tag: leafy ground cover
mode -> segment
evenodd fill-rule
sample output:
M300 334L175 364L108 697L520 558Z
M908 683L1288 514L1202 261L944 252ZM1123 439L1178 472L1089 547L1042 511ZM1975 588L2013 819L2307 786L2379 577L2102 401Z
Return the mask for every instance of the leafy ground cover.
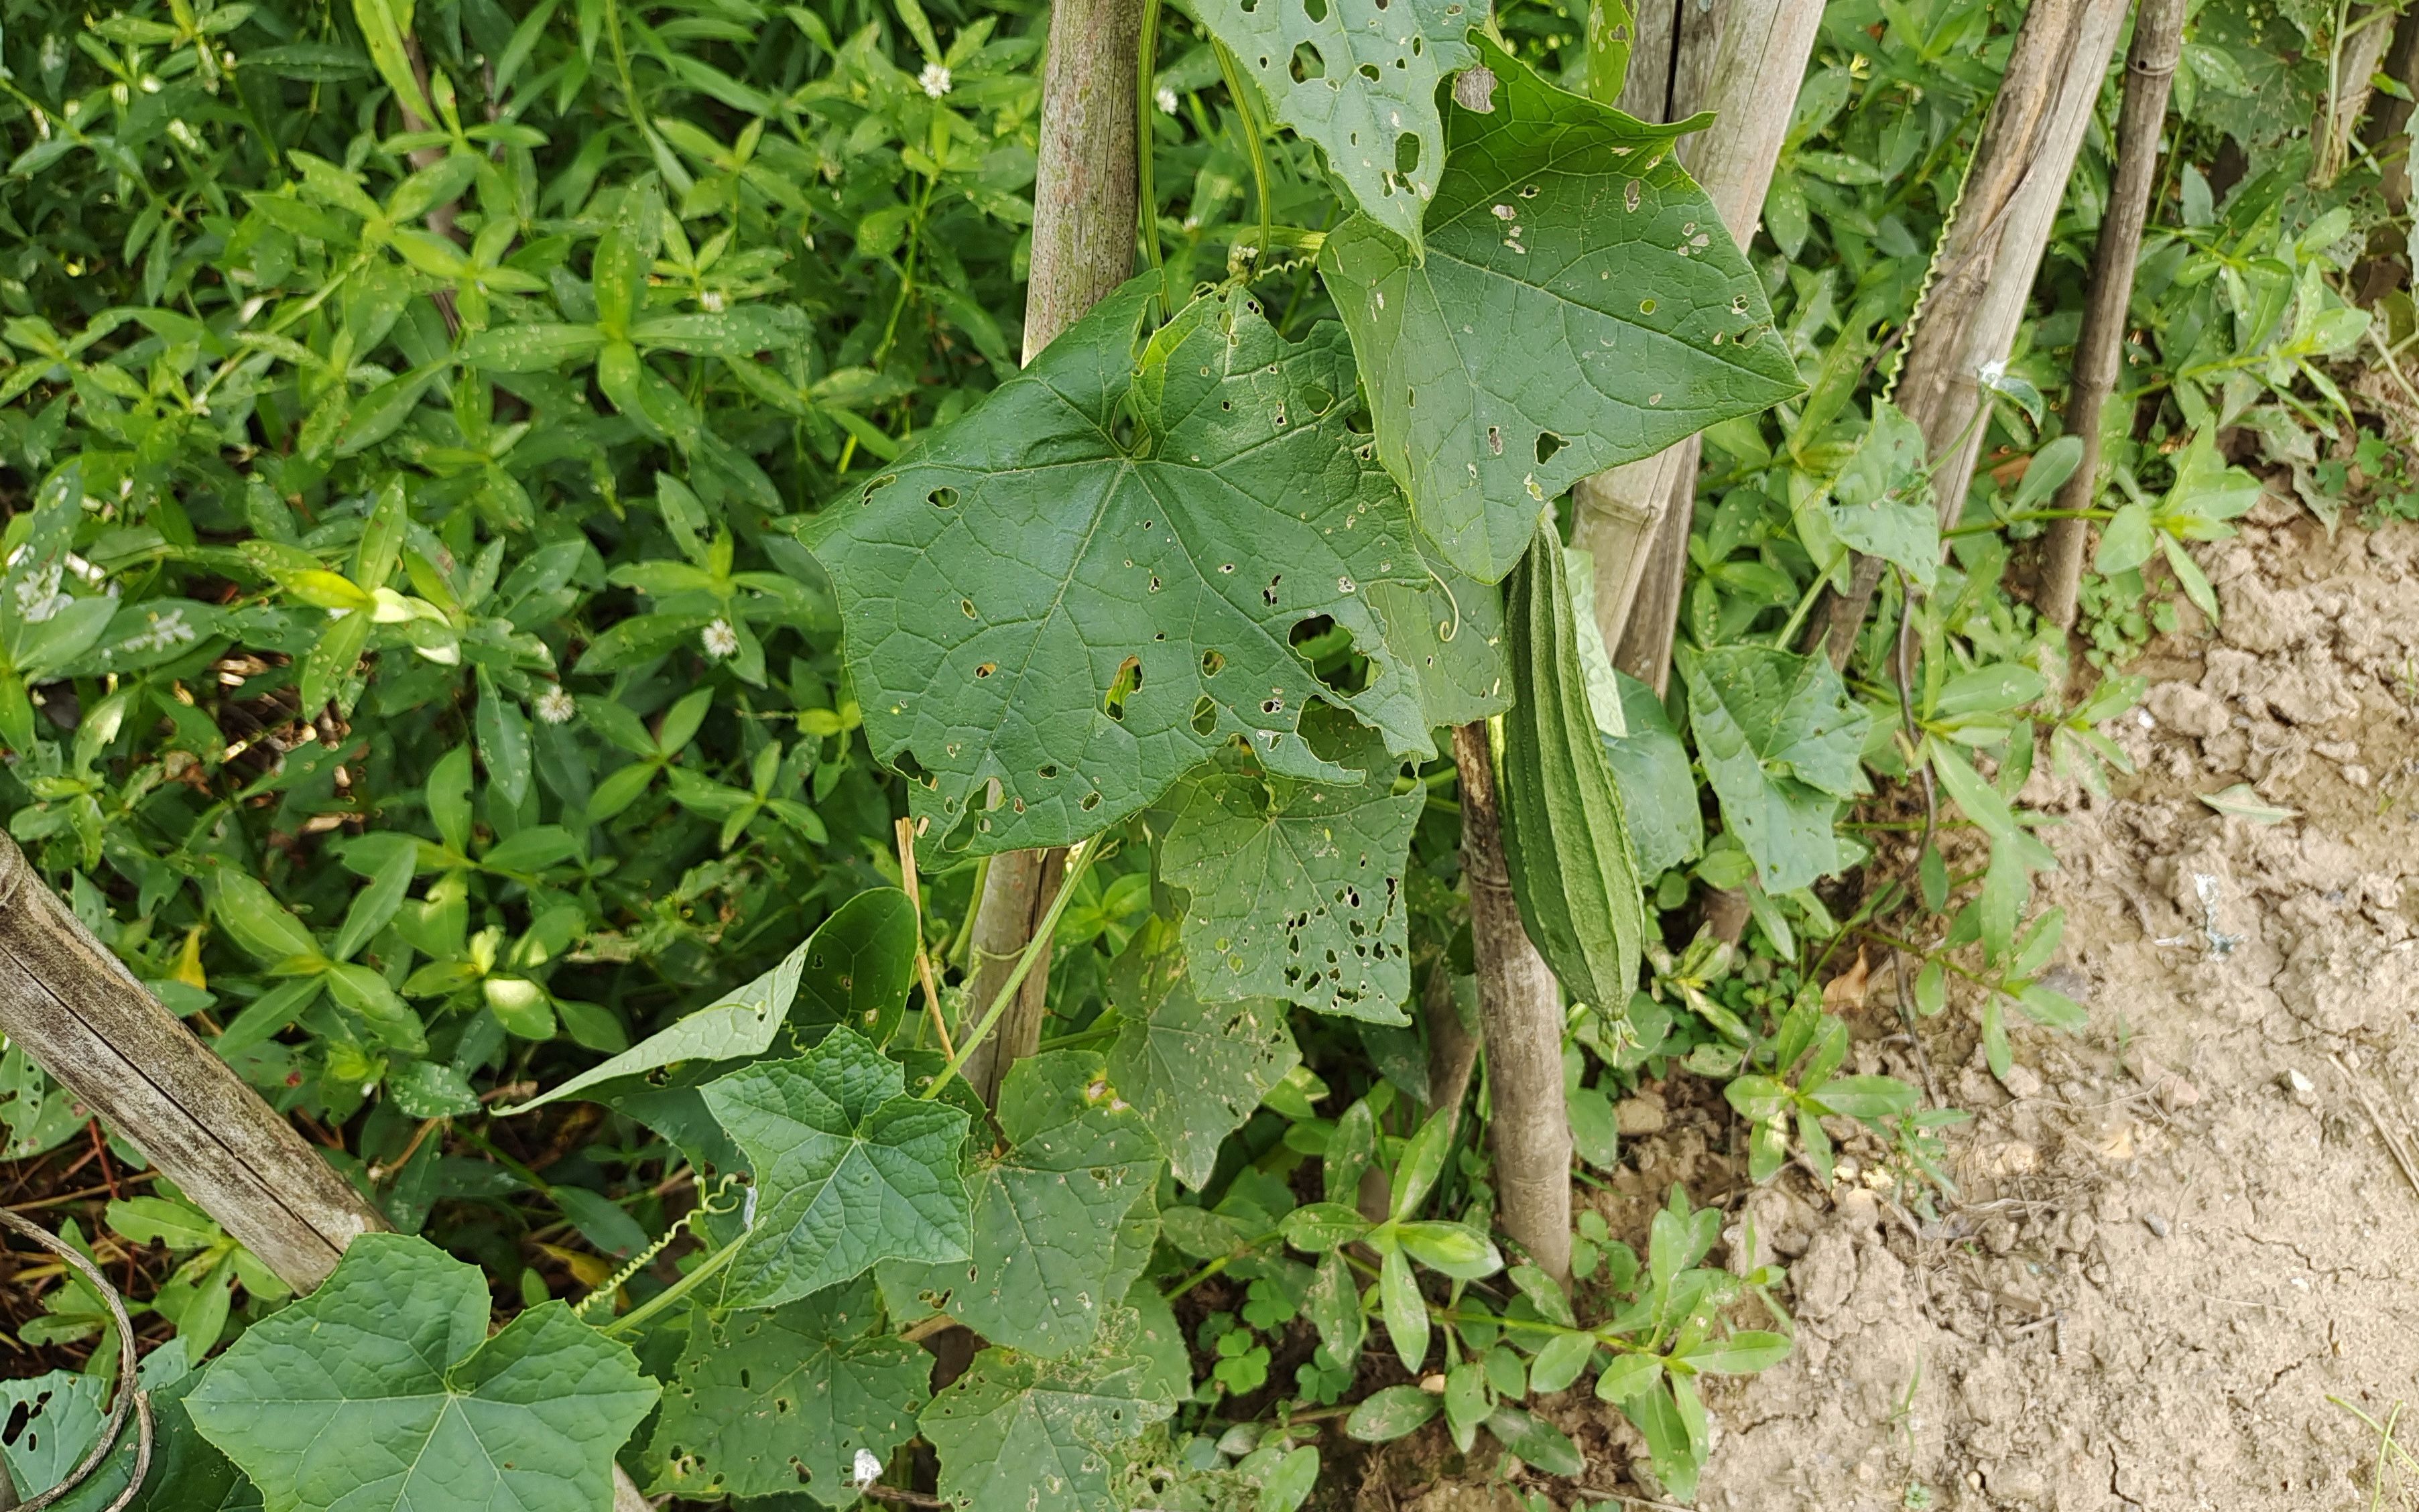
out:
M7 27L0 694L10 831L96 934L392 1220L300 1299L12 1046L0 1063L13 1205L41 1204L131 1297L162 1445L140 1507L606 1506L614 1471L682 1504L1289 1508L1347 1495L1356 1457L1415 1434L1499 1471L1533 1508L1609 1489L1690 1501L1716 1435L1706 1400L1790 1353L1784 1266L1732 1241L1703 1185L1580 1218L1568 1278L1498 1233L1490 1080L1429 1105L1440 1042L1478 1026L1452 728L1502 715L1515 884L1568 998L1560 1052L1580 1186L1624 1180L1641 1088L1718 1086L1748 1182L1857 1165L1922 1221L1957 1202L1941 1141L1962 1101L1859 1052L1881 1031L1827 984L1887 958L1906 1024L1969 1022L1986 1071L2014 1073L2011 1023L2080 1031L2033 779L2104 791L2134 760L2103 728L2142 694L2127 667L2153 635L2230 614L2204 563L2269 486L2328 522L2411 516L2408 246L2390 77L2372 93L2342 67L2393 13L2211 3L2189 31L2093 515L2102 531L2076 640L2026 603L2032 551L2082 451L2056 418L2109 163L2087 145L2018 348L1991 378L1983 471L1944 531L1919 439L1887 393L2019 11L1986 0L1830 6L1753 245L1730 246L1677 142L1592 100L1583 7L1201 7L1159 16L1148 59L1146 271L1020 366L1045 17L1032 6L360 2L349 11L171 3L92 16L31 5ZM1579 478L1703 432L1706 453L1670 696L1590 657L1552 503ZM8 1464L22 1489L54 1485L95 1437L116 1352L100 1296L62 1266L13 1277ZM974 999L973 907L996 854L1075 845L1049 916L1046 1029L988 1105L960 1074L1003 1005ZM1798 631L1858 551L1895 567L1845 667L1800 650ZM1592 815L1572 893L1542 894L1531 798ZM1563 1410L1576 1398L1621 1414L1636 1453L1615 1468ZM104 1507L131 1474L121 1449L68 1505ZM1645 906L1626 944L1578 886Z

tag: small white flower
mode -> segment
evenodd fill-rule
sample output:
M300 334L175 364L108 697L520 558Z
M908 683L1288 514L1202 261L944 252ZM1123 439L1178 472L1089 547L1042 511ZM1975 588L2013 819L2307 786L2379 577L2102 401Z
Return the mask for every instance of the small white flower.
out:
M707 656L715 659L723 659L737 654L740 644L736 629L726 620L717 618L705 627L701 636L702 645Z
M185 621L183 609L173 609L164 615L147 610L148 629L129 638L124 643L124 649L131 654L165 650L197 640L196 631Z
M853 1468L853 1481L855 1486L861 1489L871 1485L879 1479L883 1467L881 1459L866 1448L860 1447L855 1450Z
M1980 384L1985 388L1995 388L2004 380L2007 368L2006 360L1995 359L1980 364L1977 374Z
M917 83L927 96L937 100L948 94L952 87L951 70L945 65L935 62L927 64L918 75Z
M17 608L19 615L25 624L36 625L47 622L70 606L73 599L62 591L63 571L60 563L54 562L38 574L20 580L16 588Z
M1172 116L1176 114L1178 109L1178 98L1172 87L1163 85L1157 89L1153 100L1160 112Z
M549 687L535 702L535 712L540 720L550 725L567 724L577 715L577 704L573 696L560 687Z

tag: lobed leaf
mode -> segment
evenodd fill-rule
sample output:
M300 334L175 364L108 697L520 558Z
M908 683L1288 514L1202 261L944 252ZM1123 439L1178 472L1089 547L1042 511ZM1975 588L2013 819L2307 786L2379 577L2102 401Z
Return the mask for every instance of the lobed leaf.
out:
M845 653L875 754L909 774L911 808L956 844L978 852L1073 841L1135 813L1215 748L1240 735L1273 774L1348 783L1356 774L1316 756L1299 731L1304 709L1325 697L1360 708L1420 695L1365 591L1374 583L1426 580L1403 503L1348 424L1356 378L1341 332L1322 326L1299 347L1281 340L1248 296L1225 292L1198 298L1136 350L1155 281L1144 278L1102 301L1018 375L806 529L806 540L830 573L840 601ZM1344 628L1379 669L1368 692L1332 695L1289 646L1291 631L1323 615ZM1396 749L1430 750L1424 731L1397 735Z
M658 1388L640 1375L628 1350L582 1324L559 1302L528 1309L489 1338L487 1285L480 1272L417 1239L376 1232L359 1237L320 1288L246 1332L210 1368L185 1404L199 1430L260 1488L268 1512L400 1512L430 1506L511 1506L530 1512L593 1512L610 1503L612 1453L655 1404Z
M903 1096L904 1070L852 1031L839 1027L803 1057L747 1065L703 1087L705 1105L746 1155L753 1171L758 1200L748 1240L728 1271L723 1294L727 1305L770 1307L852 1278L886 1258L936 1263L967 1258L972 1242L971 1205L957 1162L969 1124L967 1113L943 1103Z

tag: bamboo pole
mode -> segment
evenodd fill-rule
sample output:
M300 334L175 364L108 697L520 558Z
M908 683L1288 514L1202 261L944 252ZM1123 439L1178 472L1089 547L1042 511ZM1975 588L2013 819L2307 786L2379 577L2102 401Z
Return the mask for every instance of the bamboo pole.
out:
M1678 157L1712 198L1726 228L1744 252L1752 239L1821 18L1822 0L1670 0L1639 10L1639 38L1618 107L1643 119L1670 121L1710 108L1718 115L1712 127L1680 144ZM1597 624L1617 665L1662 692L1667 687L1686 569L1701 442L1694 437L1649 458L1582 480L1575 491L1574 544L1594 553Z
M1541 1269L1567 1288L1571 1264L1571 1143L1561 1058L1563 1027L1559 983L1530 938L1520 918L1505 863L1487 724L1481 720L1454 729L1462 823L1462 865L1471 903L1472 939L1491 1112L1489 1137L1494 1149L1499 1225Z
M2009 357L2048 237L2098 97L2126 9L2125 0L2034 0L2022 25L1935 262L1934 275L1911 322L1912 334L1895 390L1896 404L1924 433L1941 519L1950 525L1960 517L1984 437L1981 372ZM1809 645L1826 645L1835 665L1845 667L1886 565L1879 558L1857 556L1848 591L1832 598L1810 626Z
M305 1291L326 1277L353 1236L386 1227L381 1216L228 1066L198 1041L98 942L37 875L15 843L0 836L0 1028L86 1107L143 1149L159 1169L282 1278Z
M2082 440L2082 457L2055 500L2058 512L2087 511L2097 499L2104 409L2117 386L2135 269L2150 199L2172 78L2180 57L2185 0L2141 0L2128 58L2126 83L2118 133L2116 176L2096 244L2087 303L2073 363L2073 385L2065 417L2065 428ZM2041 589L2036 604L2042 618L2065 630L2075 621L2090 522L2072 513L2053 522L2046 538Z
M1139 0L1054 0L1044 64L1034 224L1023 356L1026 363L1133 271L1137 220L1137 76L1143 12ZM978 1008L993 1001L1055 897L1065 865L1064 849L1003 852L989 862L971 933L970 1002ZM963 1067L967 1081L992 1103L1009 1066L1037 1050L1046 1010L1050 961L1048 942L995 1030Z

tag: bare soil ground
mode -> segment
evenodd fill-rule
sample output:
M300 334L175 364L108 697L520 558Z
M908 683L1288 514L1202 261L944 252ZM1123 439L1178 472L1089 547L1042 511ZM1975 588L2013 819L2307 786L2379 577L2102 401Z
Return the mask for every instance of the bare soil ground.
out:
M2419 1077L2419 529L2343 527L2332 541L2308 515L2272 498L2240 539L2206 552L2225 613L2218 632L2154 646L2149 700L2119 735L2142 772L2106 801L2040 776L2030 797L2063 814L2051 892L2071 918L2061 967L2093 1011L2088 1038L2020 1035L2019 1068L2001 1085L1973 1053L1938 1072L1949 1100L1978 1115L1954 1143L1961 1201L1917 1226L1843 1184L1818 1194L1803 1180L1749 1199L1790 1269L1801 1344L1795 1358L1733 1398L1703 1501L1713 1508L2237 1512L2419 1506L2419 1477L2402 1473L2352 1408L2380 1422L2419 1396L2419 1170L2407 1169ZM2266 824L2220 814L2199 799L2241 781L2298 817ZM1953 1029L1932 1043L1966 1048Z
M2057 983L2091 1008L2086 1036L2017 1030L2017 1069L2002 1083L1984 1067L1969 1000L1924 1026L1925 1050L1945 1100L1976 1115L1949 1142L1958 1193L1924 1221L1867 1178L1879 1148L1866 1140L1861 1168L1822 1191L1796 1166L1764 1188L1745 1189L1728 1110L1674 1088L1660 1130L1634 1140L1618 1193L1595 1196L1615 1221L1636 1220L1673 1179L1731 1208L1733 1263L1749 1261L1747 1238L1786 1265L1798 1344L1789 1363L1715 1396L1720 1433L1697 1504L1722 1512L2364 1512L2419 1508L2419 1472L2381 1450L2378 1425L2407 1410L2402 1441L2419 1451L2419 528L2343 526L2332 539L2300 506L2271 497L2237 541L2203 549L2225 610L2220 629L2165 639L2137 667L2154 686L2119 734L2141 770L2105 800L2039 772L2027 798L2061 816L2049 894L2071 917ZM1511 1512L1515 1501L1464 1466L1456 1475L1406 1444L1406 1455L1370 1465L1360 1505L1416 1512ZM1575 1393L1555 1412L1590 1453L1589 1489L1655 1504L1637 1440L1616 1415ZM1857 1027L1857 1067L1924 1080L1881 969ZM2199 800L2241 782L2294 817L2265 823L2220 814ZM1570 1488L1534 1482L1564 1505Z

